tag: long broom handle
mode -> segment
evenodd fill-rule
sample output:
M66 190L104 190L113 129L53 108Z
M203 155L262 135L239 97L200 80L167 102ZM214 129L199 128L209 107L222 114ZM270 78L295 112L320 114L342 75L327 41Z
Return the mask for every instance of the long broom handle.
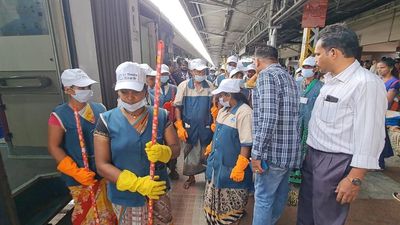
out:
M80 146L81 148L81 152L83 160L84 166L87 169L89 169L89 165L88 160L85 143L83 136L82 127L81 128L80 117L78 111L75 107L74 110L74 114L77 128ZM96 225L100 225L100 220L98 214L97 208L94 191L93 190L93 186L89 186L89 190L91 202L92 202L92 206L94 213L95 221Z
M155 144L157 140L158 117L159 106L160 86L161 69L161 65L163 61L164 46L164 42L160 39L157 44L157 69L156 67L157 73L155 83L154 108L153 114L152 129L152 139L151 137L152 144ZM153 199L149 199L148 210L148 225L153 225L153 209L154 203ZM150 162L150 173L151 179L154 179L155 171L155 163Z

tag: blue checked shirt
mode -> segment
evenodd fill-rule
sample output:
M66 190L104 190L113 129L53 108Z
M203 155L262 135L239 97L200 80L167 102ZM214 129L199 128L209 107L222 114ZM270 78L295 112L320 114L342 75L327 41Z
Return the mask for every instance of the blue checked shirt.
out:
M300 97L296 83L292 76L283 68L278 64L272 64L260 72L256 87L253 91L253 138L252 159L265 160L278 166L284 168L299 168L301 155L300 146L299 106Z

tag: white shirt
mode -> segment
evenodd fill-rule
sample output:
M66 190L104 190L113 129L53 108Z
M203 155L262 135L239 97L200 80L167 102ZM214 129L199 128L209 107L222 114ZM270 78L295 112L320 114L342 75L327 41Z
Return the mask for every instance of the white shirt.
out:
M321 88L320 93L315 103L308 129L309 129L307 144L313 148L322 151L332 153L343 153L353 155L351 166L353 167L369 169L379 169L378 160L384 146L385 132L385 115L388 104L387 102L386 91L383 81L374 74L362 67L361 67L357 60L334 78L330 73L325 75L325 85Z

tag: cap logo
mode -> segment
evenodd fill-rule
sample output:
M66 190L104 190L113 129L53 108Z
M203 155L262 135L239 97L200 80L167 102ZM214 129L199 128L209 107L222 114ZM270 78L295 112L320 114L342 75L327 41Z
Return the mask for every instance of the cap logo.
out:
M119 74L118 77L118 81L138 81L138 74L134 73L122 73L124 74Z

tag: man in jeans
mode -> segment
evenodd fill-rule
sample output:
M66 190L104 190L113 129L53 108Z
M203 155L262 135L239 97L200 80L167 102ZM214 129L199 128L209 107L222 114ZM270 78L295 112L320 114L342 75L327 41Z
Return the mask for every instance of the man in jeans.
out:
M255 55L255 61L256 69L259 73L256 87L253 91L253 134L252 163L253 171L255 174L255 201L253 221L253 225L271 225L276 223L281 215L286 204L289 190L288 182L289 172L292 168L299 168L301 155L300 146L299 119L299 101L300 97L296 83L292 76L278 63L278 50L271 46L265 46L256 48Z

